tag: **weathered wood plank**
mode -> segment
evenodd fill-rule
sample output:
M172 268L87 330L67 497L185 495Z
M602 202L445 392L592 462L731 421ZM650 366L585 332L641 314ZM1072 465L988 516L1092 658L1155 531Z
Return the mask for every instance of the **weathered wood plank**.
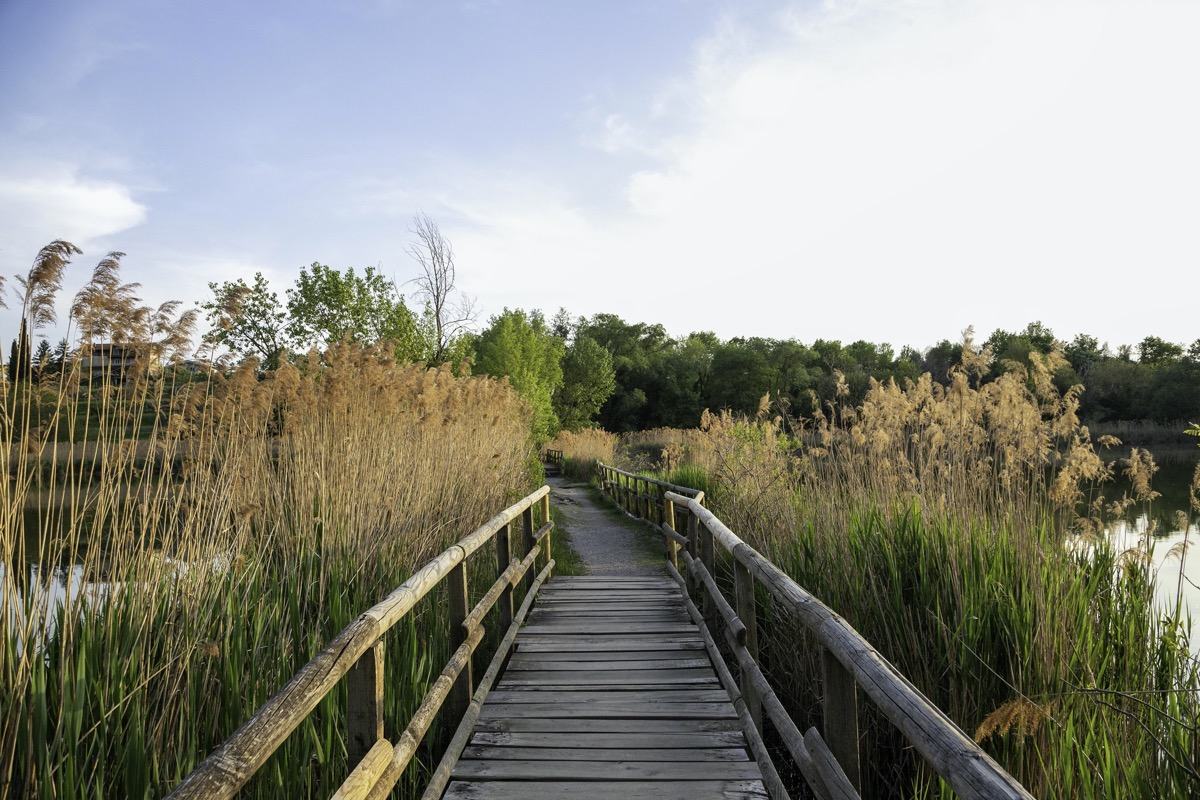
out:
M532 718L502 718L480 719L476 727L476 732L547 733L638 733L655 734L696 733L740 731L737 718L717 718L678 719L670 718L625 719L581 718L568 716L559 718L536 717Z
M610 748L487 746L473 745L464 749L461 759L492 760L558 761L589 761L596 762L633 760L643 762L744 762L749 760L745 749L739 747L717 748L697 748L690 750L655 748L641 746L627 750Z
M551 662L552 661L577 661L583 659L593 662L610 661L653 661L676 658L697 658L696 653L703 650L702 645L688 648L582 652L573 650L519 651L512 656L510 664Z
M475 733L470 744L485 746L609 748L620 750L639 748L679 749L687 750L713 748L744 747L745 741L742 733L738 730L702 732L607 733L533 732L498 732L480 731Z
M580 718L651 719L655 718L678 719L696 718L701 719L738 719L731 703L675 702L651 703L605 702L601 701L584 704L567 704L555 702L541 703L486 703L481 712L480 719L507 719L532 718L543 719L566 718Z
M457 765L451 777L455 780L654 780L660 781L689 780L756 780L761 774L754 762L725 762L715 763L693 762L674 762L604 761L600 762L578 761L495 761L462 759Z
M623 633L672 634L688 634L695 630L693 626L679 622L625 622L596 619L597 620L530 625L522 632L532 636L544 634L556 634L571 633L583 635L590 634L619 634Z
M541 671L521 671L507 673L500 684L514 686L540 683L546 680L569 681L575 683L592 683L596 685L622 685L628 683L652 683L658 679L664 684L685 685L697 682L709 682L712 678L711 668L678 670L665 677L661 671L653 670L577 670L549 672Z
M768 794L760 781L719 781L686 781L668 782L622 781L603 782L597 781L535 781L453 782L448 788L443 800L560 800L566 797L584 797L596 800L629 800L634 797L643 800L767 800Z
M649 647L657 649L704 650L703 641L691 634L679 635L665 635L648 641L644 638L638 638L603 635L566 636L550 634L534 634L517 641L517 653L548 652L581 652L596 651L600 652L645 650Z
M653 689L641 691L633 691L622 688L608 691L599 690L561 691L553 692L553 701L563 703L618 702L694 702L717 703L728 702L728 694L722 689ZM528 703L547 702L551 699L546 692L539 690L526 690L496 689L488 694L488 702L499 703L524 702Z
M508 667L510 673L533 670L541 671L590 670L659 670L704 669L710 667L710 661L706 658L686 658L647 660L590 660L558 661L534 659L512 663Z

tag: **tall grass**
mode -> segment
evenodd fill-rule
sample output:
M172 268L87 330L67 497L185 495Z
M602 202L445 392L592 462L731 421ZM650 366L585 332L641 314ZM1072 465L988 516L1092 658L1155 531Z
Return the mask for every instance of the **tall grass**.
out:
M715 457L709 500L730 526L856 627L920 689L984 746L1038 797L1191 797L1200 792L1200 677L1187 643L1185 621L1151 606L1153 581L1144 549L1116 554L1094 536L1106 514L1151 501L1152 460L1136 454L1122 467L1130 474L1132 494L1106 499L1090 491L1112 471L1075 415L1077 389L1060 395L1050 380L1055 365L1052 358L980 386L968 363L945 390L926 377L908 386L873 384L861 406L830 405L812 419L705 417L703 432ZM768 617L763 624L764 657L802 727L820 720L821 659L809 636L788 620ZM875 711L865 709L863 762L873 796L916 797L950 794Z
M563 451L562 474L570 480L586 482L594 477L597 461L611 463L618 443L618 436L599 429L583 429L577 432L562 430L548 447Z
M174 386L168 375L140 372L131 384L88 386L74 370L41 387L27 382L2 390L5 479L0 485L0 595L0 795L37 797L158 796L175 784L352 619L405 579L419 564L528 491L531 472L529 408L504 384L396 362L381 352L342 345L263 375L250 362L228 377ZM344 689L326 699L252 782L246 796L309 796L345 776ZM403 725L448 654L445 627L428 610L415 614L387 637L387 726Z

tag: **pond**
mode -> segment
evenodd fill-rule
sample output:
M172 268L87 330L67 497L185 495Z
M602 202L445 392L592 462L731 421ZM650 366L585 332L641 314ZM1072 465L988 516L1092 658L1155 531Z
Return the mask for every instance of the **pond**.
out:
M1178 601L1187 616L1200 624L1200 526L1196 524L1197 514L1190 507L1189 490L1200 455L1200 450L1193 448L1186 450L1162 450L1154 454L1160 470L1153 478L1152 488L1161 495L1151 501L1148 508L1136 506L1123 518L1110 523L1105 534L1118 553L1148 546L1150 551L1150 566L1156 580L1156 603L1159 610L1170 611ZM1127 478L1119 475L1099 490L1108 498L1118 498L1125 492L1133 494ZM1192 650L1200 652L1200 635L1193 629ZM1180 511L1189 524L1181 525Z

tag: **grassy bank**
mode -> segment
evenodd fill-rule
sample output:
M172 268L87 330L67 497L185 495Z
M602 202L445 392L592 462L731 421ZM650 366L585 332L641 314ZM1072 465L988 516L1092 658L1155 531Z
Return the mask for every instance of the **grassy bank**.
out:
M27 384L6 388L3 445L11 455L0 491L0 558L6 611L0 621L0 793L7 797L157 796L187 773L356 615L382 598L419 565L530 489L529 409L506 385L393 362L382 354L347 347L260 376L251 365L225 379L179 386L151 377L119 387L88 388L70 374L34 393ZM302 796L326 792L345 775L344 689L322 703L246 791L247 796ZM437 593L429 604L387 637L388 730L402 726L449 653ZM86 461L63 456L63 442L89 442ZM55 396L59 413L45 415L47 391ZM128 434L132 419L144 430L136 439ZM480 563L480 584L495 564ZM63 605L63 593L88 599ZM31 501L43 510L34 516L24 512Z

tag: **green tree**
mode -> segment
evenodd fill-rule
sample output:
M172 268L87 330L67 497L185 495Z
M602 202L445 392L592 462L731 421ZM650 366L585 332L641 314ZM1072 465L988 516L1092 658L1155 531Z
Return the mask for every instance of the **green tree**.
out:
M539 310L528 313L520 309L512 310L505 308L501 314L492 318L489 327L480 334L475 344L476 358L473 372L497 377L507 377L515 390L530 403L534 413L534 436L540 440L550 438L559 428L559 422L554 410L553 397L563 380L562 361L564 349L562 341L552 334Z
M314 262L309 268L302 268L295 287L287 291L291 338L301 347L314 346L322 348L345 339L362 344L374 344L386 341L395 345L397 357L406 360L417 360L423 349L418 336L416 321L392 282L368 266L360 276L351 268L343 272Z
M566 349L561 360L562 382L553 397L553 407L561 425L570 430L578 430L592 424L603 405L616 389L615 372L610 353L588 336L577 336ZM552 329L553 334L557 337L559 331Z
M1139 363L1155 368L1175 363L1183 357L1185 352L1183 347L1177 344L1166 341L1156 336L1147 336L1137 345Z
M663 357L674 345L661 324L650 325L643 323L628 323L616 315L601 313L580 322L575 335L590 337L610 353L616 376L616 389L602 407L599 416L599 422L604 429L616 432L639 430L652 427L651 416L658 409L652 399L659 393L657 384L659 380L655 372Z
M211 328L204 336L204 340L215 347L223 347L239 358L256 357L264 368L274 369L292 342L288 333L287 315L276 294L270 290L268 283L261 273L255 273L253 286L248 286L243 279L208 284L214 298L201 304Z
M32 358L32 366L34 371L38 377L49 373L52 366L52 349L47 339L41 338Z
M32 373L32 354L26 319L22 317L19 337L12 343L8 368L8 377L11 384L28 379Z

